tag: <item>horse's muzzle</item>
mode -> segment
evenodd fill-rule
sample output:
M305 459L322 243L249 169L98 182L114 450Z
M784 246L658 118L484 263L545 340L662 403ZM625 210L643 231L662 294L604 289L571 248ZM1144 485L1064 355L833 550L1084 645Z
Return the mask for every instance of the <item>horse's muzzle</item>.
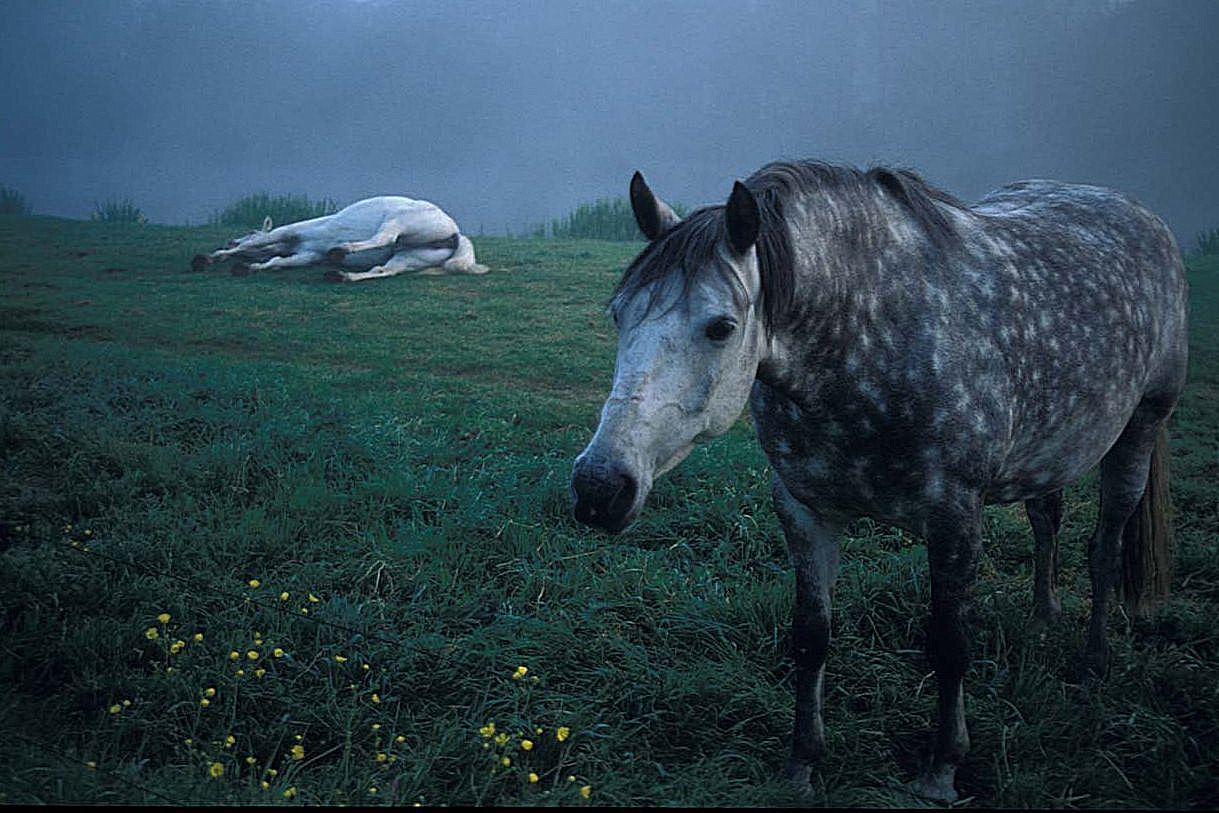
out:
M570 489L575 499L574 516L580 522L616 535L630 523L638 487L636 479L623 469L605 461L581 459L574 466Z

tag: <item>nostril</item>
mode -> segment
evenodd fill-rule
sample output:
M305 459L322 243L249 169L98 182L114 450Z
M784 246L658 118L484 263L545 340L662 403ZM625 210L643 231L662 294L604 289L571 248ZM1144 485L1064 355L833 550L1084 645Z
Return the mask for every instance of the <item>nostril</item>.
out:
M571 488L575 503L574 508L575 518L582 523L609 529L619 528L633 506L638 490L636 478L614 465L600 460L595 461L581 460L576 465L571 482Z

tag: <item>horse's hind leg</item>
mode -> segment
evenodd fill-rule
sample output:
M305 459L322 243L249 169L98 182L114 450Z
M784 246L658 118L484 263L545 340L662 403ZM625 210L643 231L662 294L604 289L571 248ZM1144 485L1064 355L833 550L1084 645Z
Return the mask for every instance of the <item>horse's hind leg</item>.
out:
M772 477L772 491L775 510L781 522L796 572L796 603L793 614L792 647L796 676L796 703L793 742L785 774L803 788L808 784L812 769L825 751L825 732L822 714L824 671L830 632L831 595L838 568L838 541L841 530L838 525L824 522L793 497L778 477Z
M1062 516L1063 490L1025 501L1025 507L1034 537L1034 628L1040 628L1058 618L1061 613L1061 607L1057 592L1057 579L1059 563L1059 542L1058 537Z
M1146 399L1139 406L1119 438L1102 460L1100 466L1101 495L1097 525L1089 543L1088 551L1092 591L1092 604L1085 656L1090 668L1103 675L1107 651L1105 631L1109 603L1119 576L1123 530L1139 503L1146 488L1151 457L1160 425L1167 415Z

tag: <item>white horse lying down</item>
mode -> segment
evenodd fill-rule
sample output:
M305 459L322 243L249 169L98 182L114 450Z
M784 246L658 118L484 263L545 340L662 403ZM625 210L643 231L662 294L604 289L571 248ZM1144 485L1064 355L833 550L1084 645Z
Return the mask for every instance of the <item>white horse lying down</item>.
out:
M455 221L436 205L426 201L394 196L379 196L358 201L333 214L272 228L268 217L262 230L249 234L208 255L195 255L191 268L197 272L210 263L234 259L233 274L324 263L335 266L326 272L327 280L358 281L416 271L425 274L467 273L484 274L488 267L476 263L471 240L461 234Z

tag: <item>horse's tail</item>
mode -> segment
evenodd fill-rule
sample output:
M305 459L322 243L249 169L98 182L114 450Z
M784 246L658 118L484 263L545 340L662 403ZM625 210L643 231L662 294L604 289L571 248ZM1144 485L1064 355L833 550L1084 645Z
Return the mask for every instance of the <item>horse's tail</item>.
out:
M1167 429L1165 421L1159 428L1151 458L1147 485L1143 496L1123 531L1121 589L1124 602L1129 610L1137 614L1144 614L1156 603L1169 595L1175 556L1175 547L1172 532L1172 508L1169 487L1169 454Z

